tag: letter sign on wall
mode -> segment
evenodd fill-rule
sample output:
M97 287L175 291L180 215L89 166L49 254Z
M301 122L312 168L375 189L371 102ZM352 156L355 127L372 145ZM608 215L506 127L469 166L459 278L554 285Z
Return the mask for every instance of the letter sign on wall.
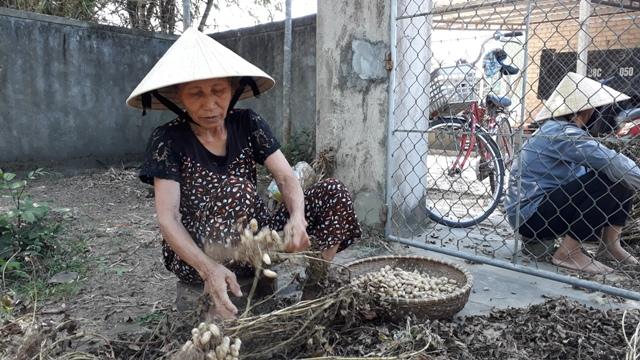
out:
M588 59L587 76L597 80L608 80L606 84L635 98L640 101L640 78L639 74L640 68L640 48L632 49L617 49L588 51ZM538 98L544 100L548 98L554 89L567 72L576 71L577 56L575 52L557 52L553 49L546 49L542 50L538 87Z

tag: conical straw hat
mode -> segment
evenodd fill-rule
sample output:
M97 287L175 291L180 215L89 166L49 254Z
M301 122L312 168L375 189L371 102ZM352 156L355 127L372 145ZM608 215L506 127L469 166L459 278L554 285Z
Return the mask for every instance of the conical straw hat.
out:
M539 121L569 115L577 112L594 108L630 99L630 97L624 94L587 77L571 72L569 72L561 81L545 103L543 108L536 117L534 121Z
M174 85L199 80L234 77L252 77L261 93L270 89L275 85L275 81L267 74L258 68L205 34L192 27L185 31L158 61L133 91L126 101L127 105L137 108L143 109L141 95L156 89L162 95L181 107L183 106L177 98L176 90ZM168 109L153 96L150 109L163 110ZM239 100L249 98L253 96L252 88L246 87Z

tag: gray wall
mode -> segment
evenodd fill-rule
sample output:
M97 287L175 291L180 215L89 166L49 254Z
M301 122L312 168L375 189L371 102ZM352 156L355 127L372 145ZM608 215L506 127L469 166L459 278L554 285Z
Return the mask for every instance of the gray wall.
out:
M124 100L176 37L105 26L0 8L0 166L15 166L95 165L96 159L107 163L140 158L152 128L172 118L171 113L151 112L143 118L139 111L126 107ZM315 16L294 21L293 75L293 131L314 128L315 114ZM263 69L279 81L282 71L283 22L243 30L215 34L214 37ZM279 84L261 98L239 105L253 107L270 122L276 135L280 136L282 95Z
M142 151L151 128L164 120L171 119L167 113L162 119L159 113L142 118L139 113L126 107L123 101L154 62L170 45L174 37L153 36L143 33L0 8L0 124L0 163L19 163L46 164L80 161L87 158L104 160L125 158Z
M317 93L323 95L317 97L316 152L333 146L337 151L335 176L344 181L353 192L356 212L363 223L372 225L384 223L386 138L386 127L388 115L387 91L389 75L385 68L385 55L390 50L389 41L390 5L383 1L345 0L318 1L317 45Z

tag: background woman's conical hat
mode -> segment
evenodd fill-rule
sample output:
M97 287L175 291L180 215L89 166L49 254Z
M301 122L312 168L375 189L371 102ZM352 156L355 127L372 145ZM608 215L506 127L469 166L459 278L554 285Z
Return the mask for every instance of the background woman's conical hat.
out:
M622 93L585 76L569 72L561 81L549 98L545 101L543 109L536 116L535 121L539 121L569 115L584 110L595 108L613 103L630 99L630 97Z
M252 77L261 93L270 89L275 85L275 81L267 74L258 68L205 34L193 27L185 31L158 61L145 77L133 91L126 101L127 105L137 108L143 109L141 95L156 89L162 95L181 107L183 106L177 98L174 85L199 80L233 77ZM165 110L168 109L154 97L152 97L151 109ZM240 98L245 99L253 96L252 88L246 87Z

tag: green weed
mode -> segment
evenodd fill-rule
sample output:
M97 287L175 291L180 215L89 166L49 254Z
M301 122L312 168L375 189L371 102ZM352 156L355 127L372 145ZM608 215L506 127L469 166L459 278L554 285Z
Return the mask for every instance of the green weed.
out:
M76 272L80 276L87 272L87 259L85 254L88 250L85 239L62 239L60 235L64 221L68 220L68 209L53 209L47 204L33 200L26 190L30 181L45 174L41 168L27 174L24 179L20 179L13 173L0 171L0 195L10 204L0 208L0 257L1 295L11 299L20 298L32 301L39 299L65 297L77 294L81 285L76 281L66 284L48 284L49 278L55 274L63 271ZM3 304L3 311L11 310L11 302L7 300Z

